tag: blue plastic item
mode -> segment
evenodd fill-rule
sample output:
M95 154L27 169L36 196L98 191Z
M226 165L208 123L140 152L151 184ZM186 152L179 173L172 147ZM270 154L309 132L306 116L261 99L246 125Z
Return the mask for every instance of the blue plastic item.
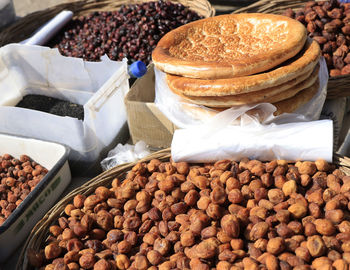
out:
M128 66L129 75L132 77L136 78L140 78L141 77L147 72L147 68L145 64L141 61L137 61Z

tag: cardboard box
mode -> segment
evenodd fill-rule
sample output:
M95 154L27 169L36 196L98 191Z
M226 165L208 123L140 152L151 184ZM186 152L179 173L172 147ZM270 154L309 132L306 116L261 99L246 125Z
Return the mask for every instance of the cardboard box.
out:
M155 76L153 63L148 68L146 75L136 80L125 98L128 122L131 139L134 144L138 141L142 140L152 148L165 148L170 147L174 131L176 127L157 107L154 103L155 93Z

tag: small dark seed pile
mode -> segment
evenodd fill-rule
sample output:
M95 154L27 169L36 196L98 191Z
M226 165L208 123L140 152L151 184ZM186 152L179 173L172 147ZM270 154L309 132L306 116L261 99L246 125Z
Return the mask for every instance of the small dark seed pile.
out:
M98 61L102 55L107 54L111 60L120 60L127 56L129 63L140 60L148 64L151 60L151 53L162 36L171 30L189 22L200 19L201 17L181 4L175 4L163 1L158 1L126 6L122 6L119 11L111 12L96 12L85 17L81 17L68 24L55 39L50 42L49 47L57 47L62 55L66 56L82 58L89 61Z
M50 97L39 95L27 95L15 106L18 107L25 108L44 112L60 116L68 116L76 118L80 120L84 120L84 110L82 105L77 104L62 100Z

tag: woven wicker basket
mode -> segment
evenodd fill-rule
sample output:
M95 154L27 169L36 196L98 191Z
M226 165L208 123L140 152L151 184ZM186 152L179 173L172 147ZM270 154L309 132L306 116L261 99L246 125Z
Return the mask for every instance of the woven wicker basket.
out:
M0 46L6 45L6 44L19 42L28 38L40 27L63 10L71 10L75 16L87 15L88 14L95 11L114 11L119 9L121 5L136 4L144 2L156 1L154 0L90 0L76 1L77 0L62 4L50 8L32 13L24 17L9 27L3 30L0 34ZM180 3L194 11L198 14L205 17L210 17L215 15L215 10L207 0L169 0L174 3Z
M64 211L66 205L72 201L75 195L79 194L90 195L99 186L110 186L114 178L122 179L126 174L136 163L131 163L123 165L117 166L101 174L68 194L53 207L49 211L36 225L27 239L17 264L17 270L22 269L31 269L26 256L27 249L33 249L38 251L42 245L42 244L48 235L48 229L58 218ZM350 175L350 158L343 157L335 155L334 160L334 164L338 165L341 170L347 175ZM170 156L170 149L165 149L148 156L139 162L147 162L152 159L169 160Z
M287 0L260 0L255 3L250 5L246 7L240 8L232 13L252 13L256 12L259 13L263 13L282 14L289 8L296 10L300 9L305 6L306 0L295 0L291 1ZM350 96L350 75L343 75L345 76L340 76L333 78L330 77L328 83L328 88L327 99L332 99L342 97L346 97ZM315 1L321 1L317 0Z

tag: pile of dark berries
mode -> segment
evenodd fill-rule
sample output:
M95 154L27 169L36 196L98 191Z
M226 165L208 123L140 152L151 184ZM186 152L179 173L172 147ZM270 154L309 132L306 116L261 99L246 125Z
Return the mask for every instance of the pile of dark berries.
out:
M96 12L85 17L80 17L70 22L48 45L51 47L57 47L62 55L82 58L89 61L98 61L102 55L107 54L111 60L120 60L127 56L129 63L140 60L148 64L151 60L151 53L162 36L171 30L180 26L201 18L199 15L182 5L164 1L159 1L155 2L150 2L134 5L122 6L119 11L109 12Z

